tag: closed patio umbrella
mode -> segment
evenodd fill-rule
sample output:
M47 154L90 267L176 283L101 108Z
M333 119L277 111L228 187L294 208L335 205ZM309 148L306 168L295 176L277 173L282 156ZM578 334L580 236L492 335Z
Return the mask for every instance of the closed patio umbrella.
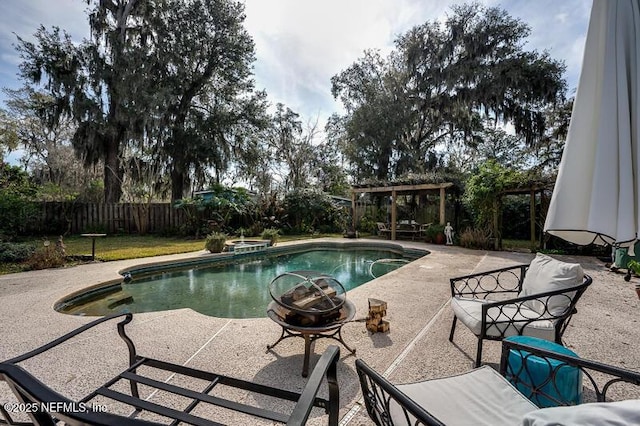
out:
M580 245L592 243L634 248L640 227L640 180L638 131L640 122L639 100L640 22L640 0L594 0L586 40L584 58L571 118L567 139L544 229L551 234Z

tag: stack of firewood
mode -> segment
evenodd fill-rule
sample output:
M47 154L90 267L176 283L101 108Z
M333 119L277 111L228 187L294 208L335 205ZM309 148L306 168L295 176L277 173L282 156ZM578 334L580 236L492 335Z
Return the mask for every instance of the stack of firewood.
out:
M380 332L389 332L389 322L383 319L386 314L387 307L387 303L381 300L369 298L368 300L369 306L369 313L366 319L366 328L373 333Z

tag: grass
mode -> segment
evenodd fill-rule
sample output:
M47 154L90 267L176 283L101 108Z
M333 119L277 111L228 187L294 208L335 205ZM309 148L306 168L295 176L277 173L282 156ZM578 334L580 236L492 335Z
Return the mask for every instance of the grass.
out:
M204 239L190 239L175 237L162 237L151 235L140 236L136 235L109 235L105 237L97 237L95 252L97 261L112 261L191 252L199 251L204 249ZM91 255L92 249L92 238L78 236L74 235L63 238L67 256ZM317 234L313 235L292 235L280 236L279 241L290 241L324 237L342 237L337 234ZM8 274L27 270L26 265L14 263L0 263L0 274ZM39 238L25 239L21 242L30 242L39 247L46 238ZM57 238L49 237L50 244L54 245ZM69 262L68 265L73 265L79 262ZM230 239L240 238L231 235Z
M129 235L116 235L96 238L96 258L105 261L110 261L191 252L204 249L204 240L187 239L174 237L161 237L150 235L145 236ZM64 239L67 255L90 255L92 248L92 238L77 236L72 236Z
M503 250L515 250L520 251L520 250L524 251L532 249L530 240L523 240L503 239L502 242ZM536 243L536 248L540 246L538 240Z

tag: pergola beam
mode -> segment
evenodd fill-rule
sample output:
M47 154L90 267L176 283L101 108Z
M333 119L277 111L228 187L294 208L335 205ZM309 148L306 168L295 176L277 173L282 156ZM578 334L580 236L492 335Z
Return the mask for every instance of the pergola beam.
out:
M446 183L428 184L402 185L392 186L375 187L365 188L352 188L353 193L378 193L382 192L391 193L394 191L398 192L413 192L423 190L430 190L445 189L453 186L454 184L450 182L446 182Z

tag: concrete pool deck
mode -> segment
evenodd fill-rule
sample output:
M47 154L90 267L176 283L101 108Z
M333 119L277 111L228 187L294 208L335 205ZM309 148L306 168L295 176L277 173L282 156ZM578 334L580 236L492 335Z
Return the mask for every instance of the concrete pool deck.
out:
M529 262L533 255L524 253L478 251L399 240L400 245L430 250L430 254L386 275L350 291L347 296L357 307L356 320L366 317L368 297L387 300L391 331L386 334L368 334L364 322L354 321L343 326L343 339L358 351L355 357L342 348L338 370L341 398L341 418L344 425L372 425L359 401L361 397L354 362L357 356L380 372L386 372L392 382L402 383L467 371L472 368L476 338L463 327L458 327L453 344L447 340L452 316L448 303L450 295L449 278L500 267ZM140 354L167 361L293 390L301 390L307 380L300 376L304 347L302 339L287 339L268 353L265 348L279 337L281 328L267 318L249 319L229 319L209 317L188 309L137 314L127 328ZM118 271L134 265L204 255L200 252L185 254L114 262L85 264L74 267L21 273L0 276L0 360L8 359L48 342L95 318L66 315L53 310L54 303L70 293L110 280L120 279ZM590 257L555 256L562 260L581 263L594 282L578 303L578 310L564 336L565 344L583 357L640 371L640 303L631 283L623 281L622 275L609 272L600 260ZM82 397L124 368L127 361L124 344L117 335L114 321L84 335L54 350L22 365L54 389L72 398ZM485 342L482 362L494 365L499 362L499 342ZM247 424L247 419L228 412L220 412L216 420L233 424ZM329 339L319 339L310 362L312 368L325 347L336 342ZM0 402L13 401L8 385L0 382ZM325 424L326 418L320 410L314 410L309 424ZM337 239L323 239L314 241L348 241ZM154 395L155 400L163 400L164 395Z

